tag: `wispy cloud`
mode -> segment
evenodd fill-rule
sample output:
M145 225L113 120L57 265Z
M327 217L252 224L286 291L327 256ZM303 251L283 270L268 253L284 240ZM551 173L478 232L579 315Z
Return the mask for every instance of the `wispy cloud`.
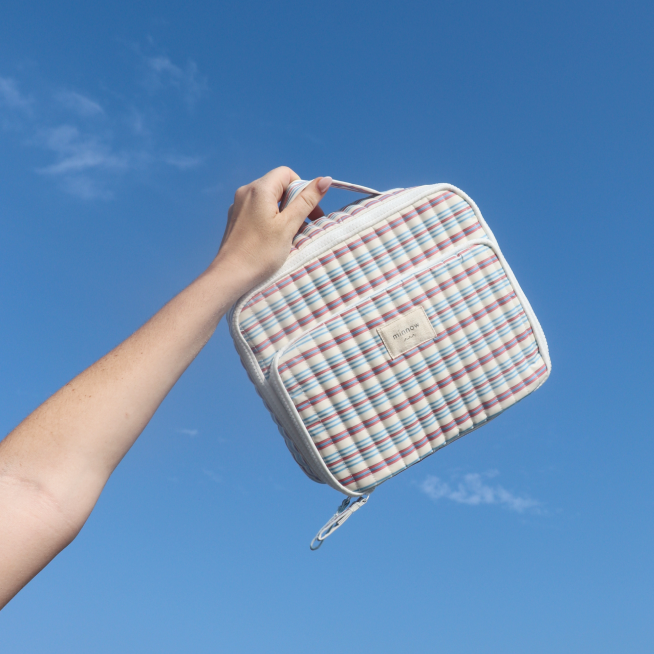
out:
M165 155L162 159L164 163L182 170L184 170L196 167L204 161L204 157L179 155Z
M208 87L206 78L199 74L197 64L190 59L184 68L174 63L166 56L160 55L158 56L148 56L144 57L147 74L147 85L153 90L171 87L178 89L182 92L185 100L190 106L194 105L206 91Z
M167 112L152 98L146 100L139 91L130 97L122 91L106 90L114 102L121 97L124 104L111 113L99 99L79 90L61 89L53 91L42 84L33 95L25 93L18 81L10 77L0 77L0 127L6 136L19 135L25 145L40 148L47 156L35 170L40 175L54 179L65 192L85 200L109 200L114 196L120 180L126 173L148 172L146 179L158 168L170 167L183 172L204 164L206 157L191 153L181 153L170 143L165 150L158 145L163 139L160 134ZM206 78L199 73L197 65L190 60L185 66L176 65L167 55L142 55L137 46L134 67L142 75L145 68L152 89L172 89L190 106L195 104L207 88Z
M211 470L204 468L203 469L203 473L213 481L217 483L222 483L223 480L221 476Z
M125 121L133 134L137 136L149 135L149 130L146 124L146 119L142 111L140 111L134 107L130 107L126 116Z
M54 153L57 160L53 163L39 169L39 172L52 175L59 175L82 172L93 168L109 170L125 170L129 164L129 156L125 154L116 154L108 144L101 141L99 137L94 135L82 135L77 127L69 125L61 125L55 128L42 131L37 139L47 149Z
M71 110L79 115L83 117L90 117L105 114L104 110L100 104L79 93L70 91L61 91L55 94L55 99L66 108Z
M0 77L0 105L14 109L29 109L32 103L31 99L21 93L18 88L16 81L11 78L4 77Z
M490 484L485 481L498 475L498 471L490 471L485 473L469 473L448 483L435 476L428 476L420 485L420 489L432 500L448 499L454 502L473 506L484 505L500 505L508 509L520 513L529 512L540 512L542 508L542 503L527 496L516 495L498 484Z
M60 180L61 187L70 194L85 200L111 200L114 194L107 186L111 177L135 167L145 155L139 156L137 152L117 152L107 138L91 133L82 133L75 125L60 125L56 127L39 130L31 142L54 155L55 162L37 168L37 172Z
M106 183L95 180L87 175L77 175L75 176L67 176L61 180L61 185L64 190L70 194L84 200L93 200L97 199L106 200L110 200L114 197L114 193L106 187Z
M197 429L177 429L178 433L189 436L193 437L197 435L200 431Z

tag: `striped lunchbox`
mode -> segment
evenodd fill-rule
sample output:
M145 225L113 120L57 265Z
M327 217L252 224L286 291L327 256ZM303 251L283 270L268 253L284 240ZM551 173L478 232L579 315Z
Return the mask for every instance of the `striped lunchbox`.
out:
M297 462L313 481L325 483L347 496L337 512L313 540L313 550L367 500L370 492L384 482L454 440L484 424L542 385L552 370L546 340L540 324L478 208L467 195L449 183L379 192L365 187L334 181L332 186L366 194L364 199L304 225L283 268L239 300L230 313L230 330L242 362ZM290 185L282 201L282 209L309 183L298 180Z

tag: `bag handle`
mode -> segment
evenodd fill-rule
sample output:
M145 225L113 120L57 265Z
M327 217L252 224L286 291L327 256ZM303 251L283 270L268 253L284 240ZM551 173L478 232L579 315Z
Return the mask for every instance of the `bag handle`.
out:
M296 180L290 183L282 198L280 204L280 211L283 211L288 205L311 181ZM382 195L379 191L367 187L336 180L332 180L331 188L336 188L369 195Z

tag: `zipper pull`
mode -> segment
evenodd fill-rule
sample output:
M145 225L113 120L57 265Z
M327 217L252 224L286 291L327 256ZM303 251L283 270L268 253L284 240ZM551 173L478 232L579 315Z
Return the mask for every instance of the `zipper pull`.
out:
M368 493L359 497L355 500L351 497L346 497L338 508L336 513L319 531L310 544L310 548L313 552L321 546L323 541L341 526L356 511L366 504L370 496Z

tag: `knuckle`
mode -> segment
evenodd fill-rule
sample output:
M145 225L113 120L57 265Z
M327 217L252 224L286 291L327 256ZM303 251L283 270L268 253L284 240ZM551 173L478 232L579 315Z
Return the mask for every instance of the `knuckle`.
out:
M306 194L302 194L298 197L299 207L297 208L302 208L303 212L305 210L309 212L313 209L314 205L310 198Z
M253 199L260 196L263 187L263 183L259 180L254 181L256 182L251 183L248 187L248 196Z
M309 187L303 195L304 199L308 206L312 208L320 201L320 196L313 187Z
M247 200L252 198L260 193L260 184L259 179L255 181L250 183L242 186L237 189L235 195L235 201L241 203Z
M280 166L271 171L273 178L282 182L286 186L289 181L293 181L299 179L299 177L290 167L286 166Z

